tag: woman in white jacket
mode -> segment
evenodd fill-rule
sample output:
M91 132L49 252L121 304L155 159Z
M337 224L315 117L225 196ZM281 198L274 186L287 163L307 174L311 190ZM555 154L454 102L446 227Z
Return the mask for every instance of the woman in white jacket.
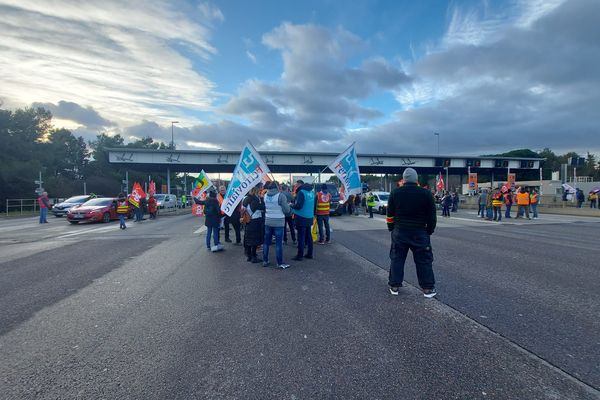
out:
M269 249L273 234L275 237L275 244L277 264L278 268L284 269L290 266L283 262L283 237L285 226L285 218L291 211L286 196L280 192L276 181L266 183L265 188L268 190L264 198L265 208L265 231L263 247L263 267L269 266Z

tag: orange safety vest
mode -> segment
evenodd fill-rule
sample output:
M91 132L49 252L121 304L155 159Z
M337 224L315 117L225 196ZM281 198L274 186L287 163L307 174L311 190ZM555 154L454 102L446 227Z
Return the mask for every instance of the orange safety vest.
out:
M520 192L518 193L517 194L517 204L521 206L528 205L529 205L529 197L528 193L524 192Z
M538 195L536 192L535 194L531 194L530 197L530 203L533 204L537 204L538 202Z
M122 200L124 201L118 201L117 204L117 213L120 214L127 214L129 209L129 207L126 200Z
M317 215L329 215L330 211L331 194L329 193L325 194L322 192L318 192L317 195Z

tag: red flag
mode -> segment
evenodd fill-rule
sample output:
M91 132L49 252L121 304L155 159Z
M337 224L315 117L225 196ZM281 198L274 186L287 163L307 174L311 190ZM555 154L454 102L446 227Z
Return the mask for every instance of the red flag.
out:
M438 190L439 191L443 191L445 188L445 184L441 173L440 172L436 186Z
M128 201L136 207L139 207L141 198L145 197L146 195L143 190L141 186L138 182L135 182L133 186L132 191L129 197Z
M156 186L154 181L151 181L149 185L148 192L151 196L152 195L156 194Z

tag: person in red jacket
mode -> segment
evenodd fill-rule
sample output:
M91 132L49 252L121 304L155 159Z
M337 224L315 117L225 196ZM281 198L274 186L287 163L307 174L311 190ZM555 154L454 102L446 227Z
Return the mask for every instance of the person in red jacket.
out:
M44 223L48 223L47 218L48 209L50 208L50 205L47 192L43 192L41 196L39 196L37 200L40 210L40 215L39 222L40 224Z
M156 219L157 205L157 201L152 193L149 198L147 203L149 215L150 215L149 219Z

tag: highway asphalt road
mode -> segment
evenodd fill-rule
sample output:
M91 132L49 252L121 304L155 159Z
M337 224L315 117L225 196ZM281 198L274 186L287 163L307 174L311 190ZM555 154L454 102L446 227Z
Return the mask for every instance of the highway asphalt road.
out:
M372 220L362 216L333 218L333 244L316 248L315 260L294 261L287 271L247 264L239 247L228 245L223 253L206 252L201 220L189 215L162 217L156 221L130 222L128 230L120 231L117 223L73 226L58 218L40 226L33 218L0 222L0 399L42 398L173 399L245 398L250 399L318 399L335 398L384 399L600 399L600 314L597 234L600 220L557 216L499 224L480 221L468 210L442 221L433 238L438 297L428 301L417 291L413 262L407 263L406 286L396 298L386 291L389 237L381 215ZM284 248L287 261L295 254L292 246Z

